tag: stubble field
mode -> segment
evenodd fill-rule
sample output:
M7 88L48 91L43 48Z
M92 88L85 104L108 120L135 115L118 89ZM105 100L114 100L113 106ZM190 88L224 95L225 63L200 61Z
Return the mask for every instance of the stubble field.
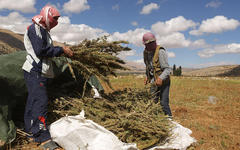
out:
M235 78L203 77L205 78L197 77L171 77L170 98L170 105L173 115L173 120L192 130L192 136L198 141L187 149L189 150L240 150L240 78ZM143 82L145 77L144 75L124 75L126 76L111 77L110 81L115 91L127 88L133 88L140 89L144 88L148 89L149 85L144 86ZM11 145L6 149L38 149L37 145L33 144L26 144L22 145ZM110 93L114 91L105 87L106 93Z
M235 150L240 149L240 78L206 77L171 77L170 98L170 105L173 115L173 120L188 128L192 130L192 136L198 141L188 149L205 150ZM149 85L145 86L143 83L144 77L143 75L131 75L127 76L120 76L116 78L112 78L111 81L112 84L115 89L132 88L148 88Z

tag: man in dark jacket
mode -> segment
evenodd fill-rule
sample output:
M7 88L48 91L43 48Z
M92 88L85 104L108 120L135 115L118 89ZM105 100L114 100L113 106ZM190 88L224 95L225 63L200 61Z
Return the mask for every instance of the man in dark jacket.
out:
M155 103L159 103L158 102L160 98L160 103L165 114L169 116L171 119L172 115L171 110L169 106L169 98L170 80L170 76L171 68L169 67L167 54L165 49L161 46L157 45L155 36L151 33L147 33L143 35L143 44L145 45L145 49L143 54L144 56L144 62L146 66L146 74L147 76L145 80L145 84L150 83L151 83L151 86L150 91L153 97Z

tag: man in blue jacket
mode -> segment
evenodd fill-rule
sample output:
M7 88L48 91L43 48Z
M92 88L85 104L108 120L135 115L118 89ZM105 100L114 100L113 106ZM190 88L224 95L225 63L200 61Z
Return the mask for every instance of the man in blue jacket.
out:
M69 57L73 56L73 52L67 47L63 47L53 46L53 42L49 33L52 28L58 24L58 19L60 15L57 9L51 6L46 6L41 10L40 14L32 18L33 24L28 27L26 32L24 36L24 43L27 53L26 60L22 67L24 71L24 77L28 91L28 96L24 115L25 131L32 135L34 141L40 143L51 140L51 137L46 124L47 114L47 110L48 98L46 89L47 85L47 80L54 77L52 65L52 57L58 57L64 53Z

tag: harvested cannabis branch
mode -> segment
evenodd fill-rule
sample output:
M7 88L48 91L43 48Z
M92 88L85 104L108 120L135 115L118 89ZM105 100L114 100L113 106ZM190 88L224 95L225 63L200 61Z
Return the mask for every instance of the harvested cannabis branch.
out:
M80 99L72 98L62 98L55 100L53 105L54 113L58 116L72 115L76 115L83 109L86 113L86 117L105 127L107 129L113 132L121 140L128 143L137 143L138 148L142 149L146 148L163 141L169 136L169 122L163 114L162 110L159 104L152 103L151 98L149 94L146 89L126 89L122 91L117 91L109 95L104 98L97 100L90 98L84 98Z
M129 43L125 41L119 41L109 42L108 43L106 35L104 37L96 39L90 40L85 40L83 41L79 44L75 46L70 47L74 53L74 56L70 59L72 59L72 64L71 62L72 67L80 73L85 79L89 79L90 76L93 75L97 76L98 78L107 83L107 84L110 88L111 86L109 82L108 75L112 75L116 76L116 70L126 70L128 69L122 65L126 63L124 61L117 57L118 54L123 51L130 51L131 49L122 45L127 44Z

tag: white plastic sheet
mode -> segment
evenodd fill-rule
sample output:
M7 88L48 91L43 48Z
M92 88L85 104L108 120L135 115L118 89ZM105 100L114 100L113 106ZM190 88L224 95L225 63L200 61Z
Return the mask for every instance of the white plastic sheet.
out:
M73 116L67 116L62 118L55 122L50 125L50 133L53 140L66 150L120 150L138 150L136 144L129 144L121 142L114 134L103 127L97 124L90 120L85 119L84 116L84 111L83 111L79 114L81 115Z
M178 123L173 121L170 122L173 124L173 127L171 131L171 136L167 138L167 142L163 145L154 147L148 150L153 150L155 149L162 150L160 149L167 150L165 149L170 150L176 149L179 150L185 150L192 144L197 141L192 137L190 136L192 133L193 132L189 129L184 127Z
M97 124L90 120L85 119L83 110L80 115L74 116L67 116L62 118L55 122L50 125L50 133L53 140L66 150L124 150L138 150L136 144L132 143L129 144L121 142L114 134L103 127ZM181 150L185 150L193 143L197 141L194 138L190 136L192 132L190 129L184 127L178 123L173 121L169 121L174 125L171 131L171 136L167 138L167 142L163 145L150 148L149 150L160 149L169 150L176 149Z

